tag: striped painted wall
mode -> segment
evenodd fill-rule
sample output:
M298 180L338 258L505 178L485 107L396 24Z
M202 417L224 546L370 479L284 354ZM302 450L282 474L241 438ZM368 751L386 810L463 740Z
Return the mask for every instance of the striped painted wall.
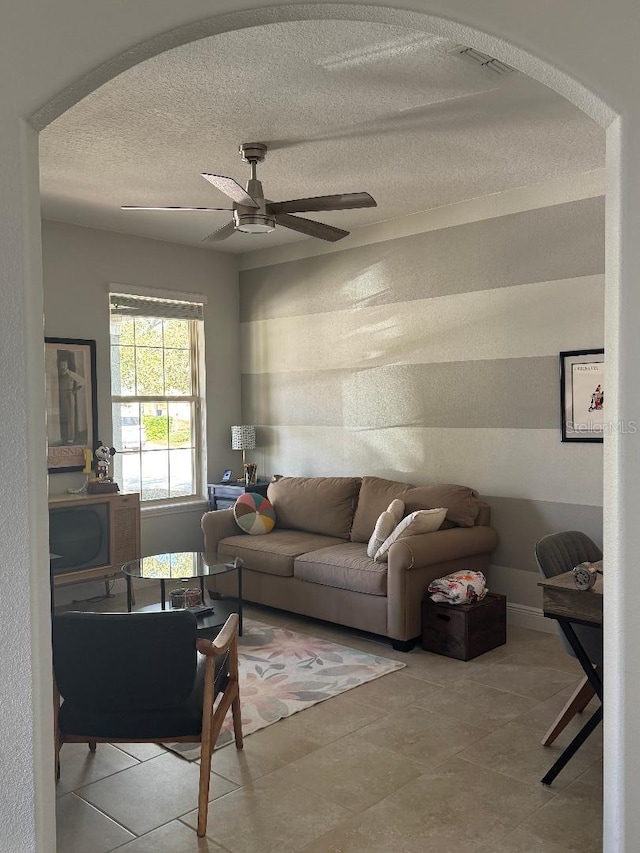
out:
M510 600L534 608L538 602L533 544L540 535L555 529L578 527L601 540L602 504L602 446L560 442L558 370L558 351L602 346L604 298L604 199L599 196L496 216L365 245L241 271L242 404L244 421L258 425L262 470L296 475L375 474L417 483L456 482L476 487L490 502L501 543L494 556L493 587L508 591Z

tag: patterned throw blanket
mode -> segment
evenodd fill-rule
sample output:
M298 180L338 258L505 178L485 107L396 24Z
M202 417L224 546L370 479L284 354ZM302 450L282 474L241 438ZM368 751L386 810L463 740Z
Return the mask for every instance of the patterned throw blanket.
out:
M487 592L485 575L481 572L461 570L435 580L429 584L428 591L432 600L437 603L464 604L474 603L483 599Z

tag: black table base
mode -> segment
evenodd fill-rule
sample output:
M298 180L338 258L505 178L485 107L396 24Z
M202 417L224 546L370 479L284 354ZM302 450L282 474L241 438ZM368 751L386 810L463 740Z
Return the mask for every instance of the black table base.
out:
M540 782L549 786L577 751L597 727L602 720L603 715L602 700L602 683L596 669L587 656L573 628L571 623L592 625L593 623L584 622L580 620L570 620L562 617L554 616L557 620L566 637L601 703L599 707L586 722Z

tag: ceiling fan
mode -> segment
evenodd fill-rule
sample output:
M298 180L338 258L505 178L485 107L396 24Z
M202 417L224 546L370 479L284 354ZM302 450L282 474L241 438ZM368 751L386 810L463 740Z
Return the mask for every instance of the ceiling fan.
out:
M155 207L123 205L122 210L209 211L229 210L233 212L233 219L207 237L206 241L221 241L237 231L248 233L264 233L273 231L277 224L306 235L334 242L347 236L350 232L313 220L291 215L299 212L343 210L378 206L372 196L365 192L339 194L275 202L265 199L261 183L256 176L256 165L265 159L267 147L264 143L243 143L238 147L242 160L250 164L251 174L245 189L232 178L202 172L203 177L233 201L233 208L183 207Z

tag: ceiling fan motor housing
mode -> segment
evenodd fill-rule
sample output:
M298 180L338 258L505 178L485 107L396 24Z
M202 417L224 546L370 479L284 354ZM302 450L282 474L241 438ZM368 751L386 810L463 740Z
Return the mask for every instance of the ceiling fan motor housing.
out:
M248 163L255 162L262 162L265 158L267 147L264 143L242 143L239 147L239 152L243 161Z

